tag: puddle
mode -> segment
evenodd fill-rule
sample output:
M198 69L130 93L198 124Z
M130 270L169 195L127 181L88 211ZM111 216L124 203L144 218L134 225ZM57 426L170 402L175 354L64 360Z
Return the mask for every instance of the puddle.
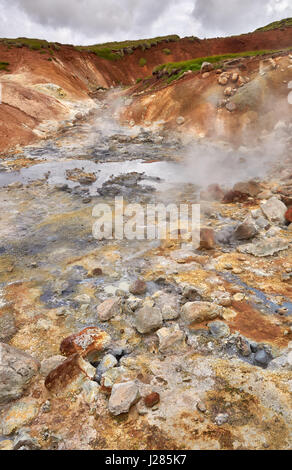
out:
M0 174L0 187L16 182L27 184L31 181L42 179L48 174L47 182L52 185L61 184L65 183L72 188L81 185L66 178L66 171L77 168L87 173L94 173L97 178L96 182L92 183L88 188L91 195L95 195L99 188L112 177L114 177L133 172L143 173L148 177L161 178L162 182L151 181L151 186L162 189L166 189L170 184L182 184L191 183L192 175L187 175L185 169L177 163L165 161L158 161L150 163L142 160L129 160L117 162L96 163L88 160L65 160L60 161L50 161L38 164L16 171L4 174ZM143 179L140 184L143 184Z

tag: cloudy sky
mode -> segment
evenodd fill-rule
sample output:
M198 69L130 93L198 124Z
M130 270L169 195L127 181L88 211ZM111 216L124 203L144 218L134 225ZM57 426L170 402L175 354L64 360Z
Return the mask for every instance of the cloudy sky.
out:
M202 38L207 37L220 36L248 32L273 21L292 16L292 0L12 0L0 0L0 37L36 37L59 42L77 44L90 44L116 40L146 38L169 34L178 34L182 36L195 35Z

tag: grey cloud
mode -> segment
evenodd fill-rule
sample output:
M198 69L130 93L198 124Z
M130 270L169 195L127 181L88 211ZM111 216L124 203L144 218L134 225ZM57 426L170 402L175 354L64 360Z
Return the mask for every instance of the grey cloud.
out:
M209 33L211 31L218 34L237 34L251 31L261 26L263 26L273 21L287 17L292 16L292 9L291 0L196 0L192 15L201 23L202 31Z
M106 0L102 1L90 0L37 0L15 0L14 4L31 19L43 26L68 28L76 30L80 33L88 36L99 35L102 33L117 33L124 34L129 32L129 38L133 32L139 32L139 29L150 28L151 25L175 0L165 0L161 1L153 0L120 0ZM3 2L8 4L10 0L2 0Z

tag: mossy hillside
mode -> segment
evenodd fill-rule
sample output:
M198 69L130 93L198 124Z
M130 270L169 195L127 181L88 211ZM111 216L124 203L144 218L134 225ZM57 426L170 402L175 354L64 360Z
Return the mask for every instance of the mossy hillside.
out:
M273 22L263 27L256 29L256 31L269 31L277 29L282 29L288 27L292 27L292 18L287 18L285 19L281 19L283 20Z
M215 68L219 68L223 61L241 57L248 57L259 56L274 53L279 51L277 50L258 50L256 51L251 51L240 53L234 53L204 57L192 59L187 61L175 62L171 62L164 64L158 65L153 69L153 73L164 72L166 76L169 75L168 81L169 83L179 78L187 71L200 71L203 62L208 62L214 64Z

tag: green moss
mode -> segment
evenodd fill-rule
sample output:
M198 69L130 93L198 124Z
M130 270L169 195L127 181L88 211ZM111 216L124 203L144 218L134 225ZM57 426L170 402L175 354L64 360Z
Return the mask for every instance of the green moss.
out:
M143 79L141 78L137 78L136 80L136 84L140 83Z
M233 53L221 55L212 56L204 57L193 59L187 61L175 62L171 62L157 66L153 70L153 72L157 72L162 71L167 73L165 74L171 75L168 80L168 84L169 83L181 77L183 73L189 70L195 71L199 71L203 62L209 62L213 64L215 68L220 66L218 65L225 60L241 57L248 57L269 54L279 51L277 50L259 50L257 51L251 51L240 53ZM176 71L176 73L172 72Z
M4 70L7 71L7 67L9 66L9 62L1 62L0 60L0 70Z
M147 61L145 58L140 58L139 62L139 66L144 67L146 65Z
M168 48L164 48L166 49L163 49L163 53L167 55L170 55L171 53L171 52Z
M83 51L94 52L95 54L100 56L108 60L117 60L125 54L132 54L135 49L140 49L144 51L153 47L162 42L172 42L177 41L181 38L176 35L171 35L167 36L163 36L150 39L145 39L128 41L114 42L110 42L106 43L87 46L75 46L76 50Z
M257 29L256 31L268 31L276 29L279 29L292 26L292 18L288 18L284 19L281 19L283 20L273 22L263 27Z

